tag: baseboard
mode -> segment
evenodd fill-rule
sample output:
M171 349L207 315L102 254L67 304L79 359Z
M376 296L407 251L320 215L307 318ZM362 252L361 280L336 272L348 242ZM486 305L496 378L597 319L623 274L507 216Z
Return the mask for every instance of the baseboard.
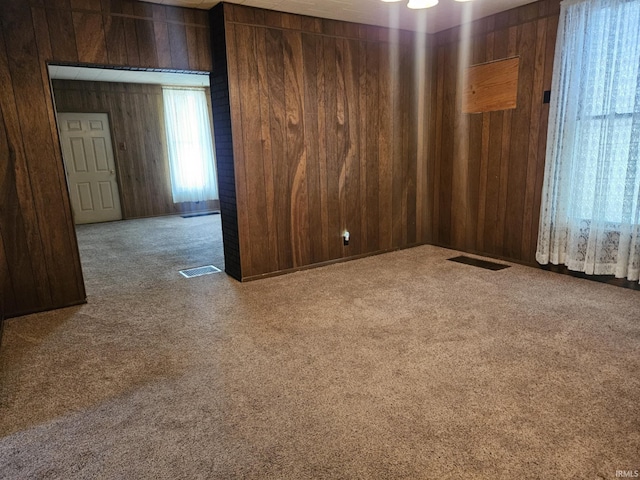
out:
M185 214L180 215L181 217L186 219L190 218L220 214L220 210L215 210L211 211L208 211L200 212Z
M583 279L611 285L624 288L640 291L640 283L636 281L632 281L622 278L616 278L612 275L588 275L584 273L570 270L564 265L557 265L549 264L547 265L538 265L538 268L548 271Z
M423 243L419 243L401 247L397 247L345 257L338 258L297 267L270 272L263 274L242 277L241 282L248 282L292 273L321 267L345 262L383 254L416 247L429 244Z

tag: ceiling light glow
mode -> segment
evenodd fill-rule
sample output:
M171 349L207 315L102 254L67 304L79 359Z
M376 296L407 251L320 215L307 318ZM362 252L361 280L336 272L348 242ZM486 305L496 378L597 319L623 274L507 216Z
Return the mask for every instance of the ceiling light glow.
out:
M407 7L411 9L421 9L430 8L439 4L439 0L408 0ZM382 2L389 3L393 3L402 1L404 0L381 0ZM454 0L457 2L470 2L474 0Z
M411 9L419 9L430 8L436 6L439 2L439 0L409 0L407 7Z

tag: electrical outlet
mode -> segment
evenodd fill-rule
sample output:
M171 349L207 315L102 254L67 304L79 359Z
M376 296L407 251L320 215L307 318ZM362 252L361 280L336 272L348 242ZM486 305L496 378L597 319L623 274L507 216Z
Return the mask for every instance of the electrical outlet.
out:
M346 231L343 235L343 244L344 246L348 246L349 245L350 235L348 231Z

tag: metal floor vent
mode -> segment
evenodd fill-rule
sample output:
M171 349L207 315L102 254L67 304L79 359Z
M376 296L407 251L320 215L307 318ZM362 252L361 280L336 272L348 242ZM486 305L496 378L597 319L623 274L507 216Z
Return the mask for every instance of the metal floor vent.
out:
M192 278L205 275L222 272L216 267L212 265L207 265L205 266L197 267L180 271L178 272L186 278Z

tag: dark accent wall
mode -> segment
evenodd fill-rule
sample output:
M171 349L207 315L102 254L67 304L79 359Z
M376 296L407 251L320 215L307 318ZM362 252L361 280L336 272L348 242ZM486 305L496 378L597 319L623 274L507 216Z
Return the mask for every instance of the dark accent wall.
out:
M425 171L427 111L425 90L429 89L426 63L418 61L417 46L426 41L415 33L280 13L224 3L225 31L240 251L243 280L315 264L395 249L426 242L429 234ZM346 229L352 234L349 246L343 246L342 235ZM419 53L427 58L431 55L428 49ZM214 51L221 40L215 39Z
M53 88L57 112L88 112L109 113L111 132L123 217L127 219L199 211L217 210L220 204L216 201L174 203L172 196L161 85L153 85L60 80L53 80Z
M85 293L58 137L46 62L62 62L211 71L210 37L207 12L125 0L3 0L0 4L0 285L6 315L10 316L85 302Z
M216 156L218 171L218 181L226 273L239 280L242 279L238 225L238 215L236 201L236 186L229 92L229 84L227 64L227 56L225 36L224 8L223 4L219 4L210 10L211 39L213 64L210 78L211 98L211 103L213 114Z
M482 19L472 24L468 65L519 56L519 73L516 109L478 114L462 114L460 110L462 93L458 75L458 60L461 53L460 27L436 34L432 73L430 143L428 169L433 243L467 251L503 258L534 265L545 158L549 105L544 103L544 90L550 90L559 12L559 0L543 0Z

